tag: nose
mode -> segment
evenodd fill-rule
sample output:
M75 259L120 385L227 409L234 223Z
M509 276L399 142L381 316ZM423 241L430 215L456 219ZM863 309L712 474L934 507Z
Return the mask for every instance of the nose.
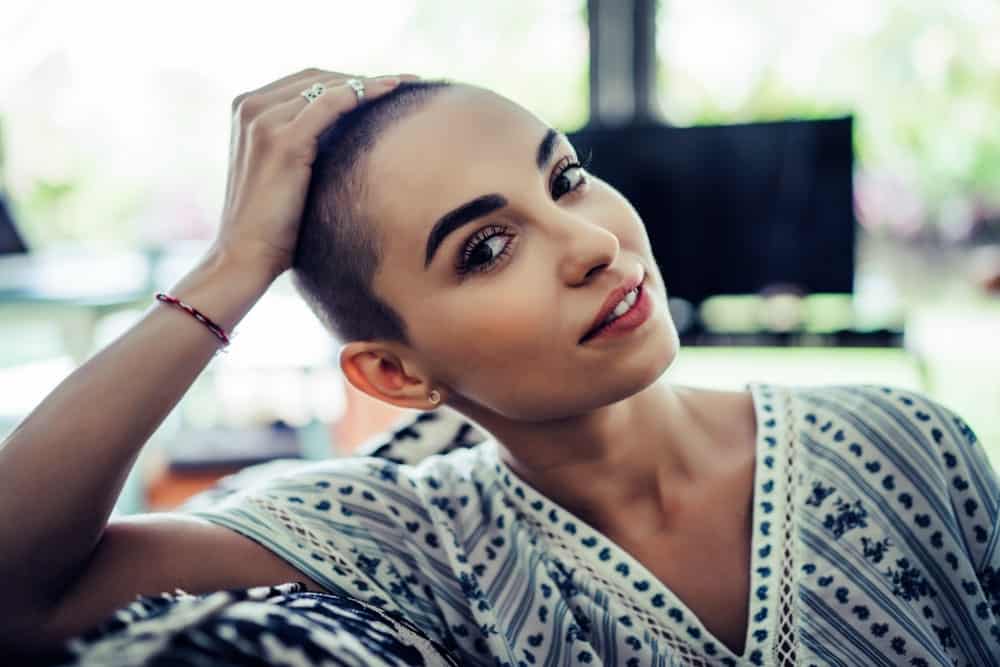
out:
M601 225L577 216L565 218L563 236L560 244L563 249L560 258L560 276L565 283L572 286L577 286L585 284L599 274L601 270L613 264L619 253L620 247L617 236Z

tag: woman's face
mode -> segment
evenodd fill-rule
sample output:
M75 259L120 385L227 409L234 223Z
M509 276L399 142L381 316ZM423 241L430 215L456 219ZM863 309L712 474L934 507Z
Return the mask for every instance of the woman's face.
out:
M677 333L667 309L666 292L642 222L633 208L614 188L577 168L566 169L578 156L562 134L547 142L550 128L523 108L492 92L469 86L455 86L439 92L380 136L367 162L365 204L382 240L382 258L372 286L375 293L398 311L407 325L410 343L405 352L428 374L428 386L442 387L448 403L467 413L485 410L510 419L536 421L571 417L628 397L650 385L667 369L678 349ZM623 336L580 342L612 290L640 275L653 311L645 324ZM443 237L426 266L430 238L437 223L456 209L464 222Z

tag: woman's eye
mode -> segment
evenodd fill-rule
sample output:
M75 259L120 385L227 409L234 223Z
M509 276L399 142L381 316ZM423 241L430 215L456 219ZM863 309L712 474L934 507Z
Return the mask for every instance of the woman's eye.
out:
M484 271L494 264L507 249L510 243L509 235L502 233L497 233L475 244L465 253L459 268L460 275L472 271Z
M498 235L492 237L476 246L469 259L469 263L475 265L484 264L488 263L501 252L505 244L505 240Z
M575 163L566 167L554 180L552 186L552 195L555 200L570 192L581 186L586 178L581 164Z

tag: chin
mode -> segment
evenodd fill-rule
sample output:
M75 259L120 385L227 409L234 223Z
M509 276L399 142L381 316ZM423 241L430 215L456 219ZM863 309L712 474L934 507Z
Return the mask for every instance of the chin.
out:
M452 394L451 406L475 421L487 423L496 418L518 422L538 423L573 418L628 399L646 390L663 376L676 359L679 349L679 336L671 319L667 316L655 322L656 328L633 354L629 354L627 360L620 360L611 368L591 373L591 378L574 375L574 370L553 371L550 375L557 376L563 373L574 376L557 391L546 388L542 395L536 395L536 387L522 386L516 391L499 395L492 391L475 399L470 395Z
M651 345L651 358L645 359L637 370L636 385L635 393L639 393L657 382L669 369L676 359L680 348L680 343L677 331L670 320L663 333L657 337L655 344Z
M629 399L647 390L661 379L675 360L679 348L676 331L671 327L673 335L655 345L656 354L645 357L633 367L619 366L614 373L606 373L600 382L580 383L582 393L562 397L561 403L553 403L550 397L531 402L531 407L524 408L514 419L531 422L539 422L573 418Z

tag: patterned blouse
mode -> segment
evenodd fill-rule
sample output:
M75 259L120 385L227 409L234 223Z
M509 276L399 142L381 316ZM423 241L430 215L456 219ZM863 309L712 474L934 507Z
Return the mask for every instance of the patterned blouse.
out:
M499 459L496 442L449 410L422 414L366 456L294 464L187 511L252 538L331 591L360 598L410 620L470 665L832 665L859 666L1000 665L1000 483L973 431L959 416L926 396L897 388L861 385L795 387L750 383L757 423L749 609L744 647L738 655L715 637L677 595L630 554L522 480Z

